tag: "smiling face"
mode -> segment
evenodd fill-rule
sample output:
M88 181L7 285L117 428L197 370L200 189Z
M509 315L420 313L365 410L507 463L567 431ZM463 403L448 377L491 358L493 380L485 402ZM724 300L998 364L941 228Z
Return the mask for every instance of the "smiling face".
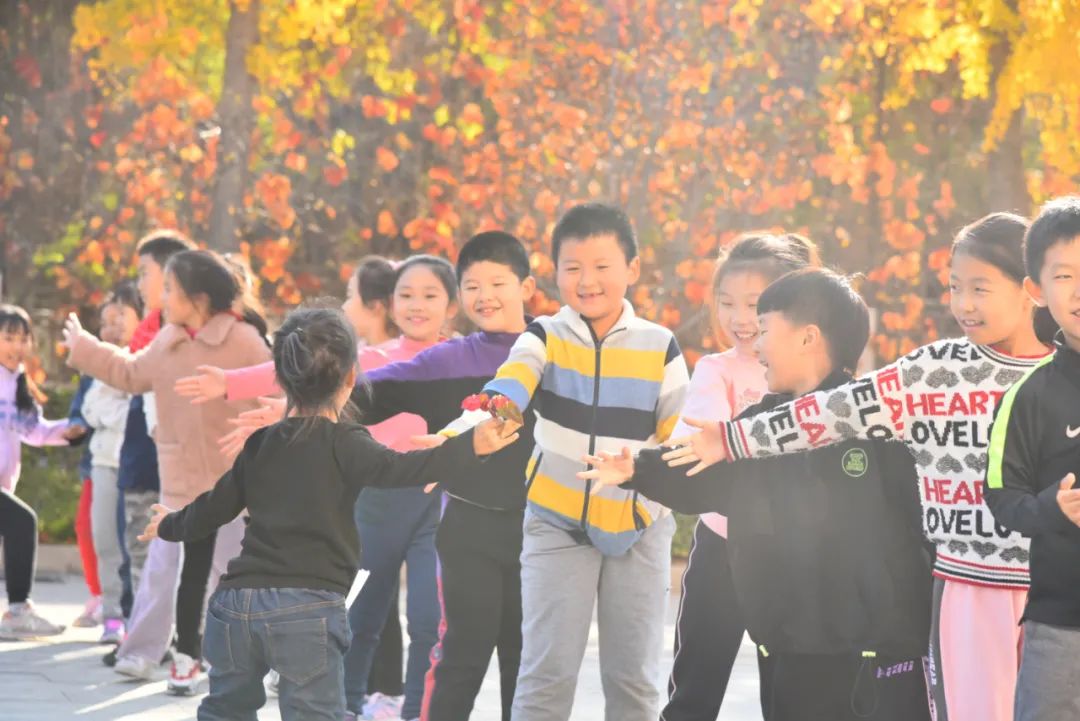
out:
M21 325L11 321L0 328L0 365L12 372L16 371L21 363L29 356L32 346L32 338Z
M562 242L557 260L557 284L563 301L588 321L599 338L603 337L619 319L623 310L623 300L629 286L638 280L640 273L640 258L628 260L614 233L592 236L584 239L568 238Z
M200 310L193 301L184 291L175 275L168 271L164 273L163 284L163 291L161 297L161 306L165 322L188 327L197 326L200 316Z
M119 346L127 346L130 342L139 321L136 311L128 305L121 303L111 303L102 308L100 336L101 340Z
M998 345L1008 341L1020 331L1031 332L1033 301L1021 284L1008 276L998 267L965 253L958 253L952 258L950 276L950 310L968 339L977 345Z
M1066 343L1074 350L1080 351L1080 236L1069 241L1059 242L1049 247L1046 251L1037 284L1028 279L1027 286L1032 295L1040 305L1045 305L1061 329Z
M716 310L718 326L737 351L744 354L753 354L759 331L759 320L757 310L758 299L769 283L769 279L764 275L751 271L734 271L723 274L716 289Z
M451 303L447 290L436 274L426 264L418 263L407 269L401 276L395 286L392 304L392 315L396 324L407 338L422 342L434 342L438 340L447 321L456 314L456 304Z
M509 265L488 260L471 263L462 273L459 290L461 304L468 319L484 332L520 332L525 328L524 307L535 291L535 279L530 276L521 280Z

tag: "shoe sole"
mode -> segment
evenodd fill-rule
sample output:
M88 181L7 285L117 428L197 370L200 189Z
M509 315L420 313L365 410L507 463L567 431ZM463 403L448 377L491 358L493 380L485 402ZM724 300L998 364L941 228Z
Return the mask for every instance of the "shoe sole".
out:
M39 632L7 632L0 634L0 641L22 641L43 639L55 637L63 634L63 630L45 633Z
M77 620L72 623L72 627L77 628L93 628L101 625L100 623L93 621L87 621Z
M204 683L200 680L192 683L190 686L186 685L182 686L174 685L170 682L167 686L167 694L174 696L190 696L200 694L199 687Z
M140 681L153 681L153 675L147 675L143 673L132 670L120 669L114 666L113 669L116 673L125 677L126 679Z

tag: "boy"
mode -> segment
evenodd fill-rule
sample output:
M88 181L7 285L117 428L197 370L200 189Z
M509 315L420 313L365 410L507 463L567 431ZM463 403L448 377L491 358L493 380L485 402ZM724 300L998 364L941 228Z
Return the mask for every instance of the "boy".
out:
M717 464L690 478L663 462L660 450L643 450L635 462L629 452L586 457L595 469L578 475L604 487L632 478L631 488L687 514L716 510L729 516L728 546L736 595L751 638L759 645L763 708L767 721L840 721L860 719L911 721L930 718L921 658L929 631L930 563L922 544L913 461L902 444L856 440L806 454ZM867 308L844 279L826 270L801 270L786 275L768 287L757 301L761 330L758 346L771 394L739 415L745 417L766 411L772 423L785 423L783 404L798 396L847 383L870 334Z
M504 395L522 411L535 404L535 447L528 465L522 565L523 649L512 718L516 721L564 720L569 717L594 605L598 605L601 667L607 718L622 721L655 721L658 714L660 661L665 603L670 579L670 544L675 524L667 510L628 491L610 487L592 496L590 483L577 480L581 455L629 446L638 449L665 440L676 422L688 382L686 365L672 332L637 317L624 295L641 273L636 240L628 218L621 210L597 203L572 207L553 230L552 249L563 307L555 316L535 319L525 330L485 391Z
M1080 693L1075 685L1080 656L1080 494L1075 482L1080 470L1080 196L1057 198L1045 204L1025 236L1024 250L1027 275L1024 286L1040 306L1046 306L1061 329L1056 341L1057 349L1023 377L1000 400L991 434L986 482L986 499L998 523L1031 538L1030 591L1023 619L1024 638L1015 701L1015 721L1048 721L1080 717Z
M529 443L519 442L484 461L447 468L440 484L448 495L435 541L441 569L439 583L443 612L439 642L433 649L426 681L422 717L429 721L460 721L469 717L493 651L498 648L505 719L513 697L521 649L520 556L524 489L523 480ZM476 234L461 248L456 266L461 304L469 320L479 328L479 332L440 343L403 362L389 364L366 374L370 389L359 388L353 397L366 424L376 423L399 413L413 413L425 419L428 429L466 429L470 423L460 419L462 399L479 391L506 359L512 345L527 324L524 307L536 288L527 253L517 238L503 231ZM385 618L393 589L378 587L369 579L355 605L363 603L366 613L354 615L357 634L378 634L377 620ZM351 679L366 678L371 658L350 659ZM353 683L347 687L350 708L358 710L363 696ZM532 439L532 421L521 430L522 439Z

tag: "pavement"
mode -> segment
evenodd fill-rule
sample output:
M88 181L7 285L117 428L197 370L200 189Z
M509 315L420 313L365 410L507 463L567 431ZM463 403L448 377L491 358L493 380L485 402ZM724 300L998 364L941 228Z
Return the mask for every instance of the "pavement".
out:
M145 683L128 682L99 661L108 648L97 644L99 629L70 629L56 638L31 642L0 642L0 719L7 721L185 721L195 719L199 697L181 698L165 695L164 667L161 680ZM754 647L745 640L718 721L759 721L757 672ZM77 616L85 599L85 588L75 576L65 576L50 582L38 581L33 595L39 612L53 622L68 624ZM594 624L580 675L571 721L598 721L603 718L603 696L599 679L596 628ZM499 721L501 717L497 673L490 669L471 717L472 721ZM671 597L666 627L666 648L671 649L674 635L674 613L679 598ZM280 721L280 715L272 698L258 715L264 721ZM664 678L656 681L662 689L671 663L671 650L664 654Z

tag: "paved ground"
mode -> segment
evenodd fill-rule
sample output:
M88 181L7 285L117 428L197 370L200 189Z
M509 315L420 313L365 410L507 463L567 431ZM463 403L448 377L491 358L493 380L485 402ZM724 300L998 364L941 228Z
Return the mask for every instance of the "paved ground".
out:
M174 721L194 719L198 699L178 699L164 695L165 680L144 684L128 683L99 662L105 648L95 644L99 629L73 629L47 642L23 643L0 643L0 717L5 721L67 721L73 719L89 721ZM758 721L756 668L753 647L744 644L720 721ZM84 588L73 577L61 582L39 582L35 589L36 602L44 615L54 622L69 623L78 613L84 598ZM573 721L600 721L603 717L603 700L598 673L598 657L594 626L576 696ZM473 721L499 721L498 679L490 672L472 717ZM278 721L280 717L272 701L259 715L265 721ZM669 612L668 649L673 635L673 613ZM665 662L665 674L671 663L669 652Z

